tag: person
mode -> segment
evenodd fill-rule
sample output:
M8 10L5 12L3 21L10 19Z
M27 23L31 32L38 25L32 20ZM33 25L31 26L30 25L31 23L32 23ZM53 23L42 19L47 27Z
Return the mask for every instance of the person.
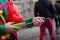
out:
M17 28L12 25L14 23L14 21L17 22L21 23L23 21L23 17L21 17L21 15L18 14L16 11L17 11L12 8L12 10L8 10L11 9L11 8L8 7L8 4L14 3L13 2L10 2L9 1L7 2L7 0L0 0L0 4L2 4L2 5L0 5L0 8L3 5L3 3L5 3L6 2L5 6L3 7L3 9L0 9L0 40L17 40L18 39L18 33L17 33L18 30L21 30L19 28ZM42 24L44 21L43 19L44 19L44 17L35 17L32 20L33 25L37 26L36 25L39 25ZM18 8L14 6L16 10ZM14 10L15 12L10 12ZM14 20L12 22L9 21ZM16 20L16 19L19 19L19 20ZM13 18L16 18L16 19ZM41 23L39 24L39 23ZM8 8L9 8L9 9ZM8 13L7 13L8 12ZM12 13L12 14L11 13ZM11 14L11 15L10 14ZM13 15L14 14L14 15ZM11 19L12 18L12 19ZM20 20L20 21L19 20ZM38 22L37 22L38 21Z
M49 0L39 0L35 3L34 12L34 16L37 17L37 16L41 17L45 17L44 22L40 27L40 40L44 40L45 28L47 27L49 31L50 37L51 40L56 40L55 33L53 25L54 15L55 11L51 1Z
M55 13L56 18L55 16L56 26L56 33L60 34L59 33L59 29L60 23L60 1L58 0L56 0L55 4L54 5L56 9L56 15Z

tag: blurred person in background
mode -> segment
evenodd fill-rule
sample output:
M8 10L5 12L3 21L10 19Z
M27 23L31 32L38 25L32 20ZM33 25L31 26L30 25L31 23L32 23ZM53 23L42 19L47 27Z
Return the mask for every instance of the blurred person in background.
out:
M55 15L56 27L56 33L59 34L59 30L60 24L60 0L56 0L55 4L54 4L56 11Z
M54 8L52 4L51 0L40 0L35 3L34 12L34 16L37 17L37 16L41 17L45 17L44 21L45 19L44 23L40 26L40 40L44 40L45 28L47 27L49 31L50 37L51 40L56 40L54 28L53 24L54 18L55 9Z

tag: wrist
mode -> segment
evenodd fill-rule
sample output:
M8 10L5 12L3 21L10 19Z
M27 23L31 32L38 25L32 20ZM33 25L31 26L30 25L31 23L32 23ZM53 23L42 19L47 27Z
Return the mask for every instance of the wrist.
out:
M33 27L32 19L34 18L27 18L24 20L26 27L24 28L29 28Z

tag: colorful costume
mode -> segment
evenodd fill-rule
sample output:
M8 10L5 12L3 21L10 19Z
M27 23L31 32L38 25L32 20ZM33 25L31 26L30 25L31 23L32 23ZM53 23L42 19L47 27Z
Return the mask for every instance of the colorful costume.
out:
M7 3L9 2L5 2L8 0L0 0L0 4L2 4L3 6L4 7L0 8L0 40L17 40L18 36L18 33L16 32L12 34L11 33L7 33L5 32L5 28L4 24L6 24L8 22L15 22L15 24L12 24L13 26L18 27L23 29L24 28L29 28L33 27L31 20L32 22L32 18L28 18L24 20L24 19L19 13L18 15L18 10L16 6L16 4L15 6L13 2ZM4 3L5 4L3 4L3 3ZM0 5L0 7L1 7L1 6ZM6 6L6 7L5 8L5 6ZM2 10L2 8L3 8L3 9Z

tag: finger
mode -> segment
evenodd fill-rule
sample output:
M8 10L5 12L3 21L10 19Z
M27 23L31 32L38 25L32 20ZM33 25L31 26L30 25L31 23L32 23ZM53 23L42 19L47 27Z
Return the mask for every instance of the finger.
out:
M38 19L36 20L45 19L44 17L35 17L34 20L35 20Z
M13 24L15 22L8 22L9 25Z
M34 25L37 25L39 23L35 20L32 21Z
M41 23L41 20L35 19L36 21Z
M45 22L43 21L45 20L41 19L38 21Z
M38 22L36 20L32 20L34 21L32 22L37 24Z
M45 19L45 17L37 17L37 19Z

